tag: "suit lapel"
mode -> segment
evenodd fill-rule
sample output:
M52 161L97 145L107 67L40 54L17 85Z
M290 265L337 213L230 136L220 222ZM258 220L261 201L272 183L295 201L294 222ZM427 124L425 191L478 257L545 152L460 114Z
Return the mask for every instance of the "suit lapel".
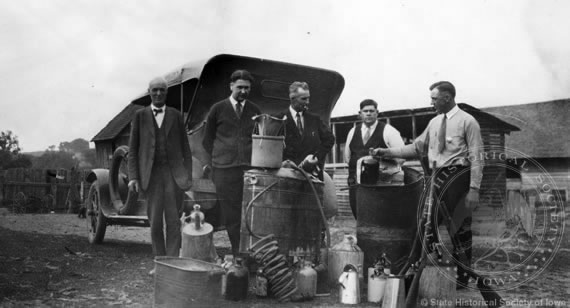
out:
M145 122L149 124L150 125L145 125L147 129L148 132L154 137L155 134L154 117L152 110L153 109L149 106L150 107L146 108L144 116L145 120Z
M295 119L293 119L289 111L286 115L287 115L287 125L289 128L289 130L294 131L294 134L298 137L302 139L303 136L300 134L296 124Z
M165 125L165 136L168 136L170 130L173 124L174 120L175 119L171 119L174 115L170 109L171 108L166 107L165 109L165 113L162 125Z

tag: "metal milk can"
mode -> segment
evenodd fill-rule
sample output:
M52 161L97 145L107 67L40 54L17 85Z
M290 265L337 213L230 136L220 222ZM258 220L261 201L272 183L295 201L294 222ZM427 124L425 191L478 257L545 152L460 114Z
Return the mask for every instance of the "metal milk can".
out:
M344 268L343 272L339 278L339 299L341 303L346 304L360 304L360 292L359 279L357 269L353 264L347 264Z
M357 182L361 184L372 185L376 184L379 179L379 170L380 164L378 160L372 156L364 156L357 161Z
M182 230L181 257L196 259L208 262L214 263L218 257L213 242L213 227L211 224L204 222L204 215L200 210L200 205L194 205L194 209L189 216L182 216L181 220L183 225ZM189 217L190 222L187 221Z

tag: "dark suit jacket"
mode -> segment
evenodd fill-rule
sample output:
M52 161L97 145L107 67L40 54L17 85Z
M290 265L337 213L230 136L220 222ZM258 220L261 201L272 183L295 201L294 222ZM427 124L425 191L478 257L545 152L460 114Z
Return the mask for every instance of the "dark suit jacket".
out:
M252 117L261 113L259 107L250 101L246 101L243 107L241 118L238 117L233 106L228 98L213 105L208 114L202 143L204 148L211 158L212 166L218 168L225 168L241 166L247 166L251 164L252 142L252 135L254 128L254 123Z
M136 111L134 118L131 122L131 130L129 144L129 155L128 159L129 179L134 180L139 180L142 189L147 190L150 179L154 160L156 139L155 137L154 116L150 106ZM177 110L170 107L166 107L162 125L165 129L168 163L172 175L180 189L187 190L191 187L192 173L192 154L189 145L182 115Z
M312 154L316 155L319 161L319 165L323 171L324 164L326 156L330 151L334 144L335 138L328 126L321 120L319 116L308 112L304 112L304 128L302 137L300 134L288 108L288 109L278 114L276 117L281 118L285 115L287 118L285 125L285 147L283 153L283 159L292 161L298 164L302 162L308 154Z

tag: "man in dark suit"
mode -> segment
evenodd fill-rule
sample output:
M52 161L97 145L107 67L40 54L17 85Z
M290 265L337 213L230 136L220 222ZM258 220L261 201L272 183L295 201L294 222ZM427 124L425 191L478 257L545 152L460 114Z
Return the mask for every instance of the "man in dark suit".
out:
M176 109L165 106L167 91L167 82L162 78L155 78L150 82L148 92L152 102L151 106L138 110L131 123L128 166L129 172L129 188L143 193L147 201L147 212L150 224L153 253L157 256L178 256L181 243L181 238L179 214L181 209L184 192L192 187L192 155L189 145L182 115ZM163 218L166 223L166 244L163 229Z
M307 112L310 101L310 96L309 85L305 82L294 81L289 87L290 107L276 116L279 118L287 117L286 126L285 147L283 153L283 159L292 161L298 165L305 164L318 166L316 173L318 177L322 180L325 160L326 156L330 151L334 144L335 138L328 125L323 122L318 115Z
M207 117L203 141L203 147L210 156L211 162L205 167L213 169L213 180L221 209L222 223L226 228L232 248L232 253L236 256L239 251L241 214L243 191L243 179L244 171L251 165L252 141L252 135L254 128L253 116L261 114L259 107L247 99L254 79L247 70L237 70L230 76L230 84L231 96L213 105Z

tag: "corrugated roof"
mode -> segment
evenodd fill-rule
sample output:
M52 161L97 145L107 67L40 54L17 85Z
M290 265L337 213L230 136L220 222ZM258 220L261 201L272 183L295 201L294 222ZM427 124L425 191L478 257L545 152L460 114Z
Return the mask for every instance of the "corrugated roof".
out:
M130 122L136 111L145 107L138 105L133 104L129 104L116 116L98 133L92 138L92 142L108 140L114 139Z
M458 107L473 116L478 120L485 120L498 130L500 130L506 133L520 130L517 126L513 125L507 121L501 119L480 109L474 107L465 103L458 103ZM398 118L415 116L418 121L426 123L437 114L433 107L421 107L423 108L410 109L392 110L381 112L379 112L378 118ZM358 115L346 116L336 117L331 119L331 123L346 122L354 122L360 120ZM424 126L418 129L420 132ZM421 117L426 119L418 119Z
M511 123L519 127L520 131L511 133L506 139L506 147L519 151L533 158L561 158L570 157L570 136L568 127L568 123L570 116L570 99L563 99L544 102L525 104L483 108L482 110L503 120Z

